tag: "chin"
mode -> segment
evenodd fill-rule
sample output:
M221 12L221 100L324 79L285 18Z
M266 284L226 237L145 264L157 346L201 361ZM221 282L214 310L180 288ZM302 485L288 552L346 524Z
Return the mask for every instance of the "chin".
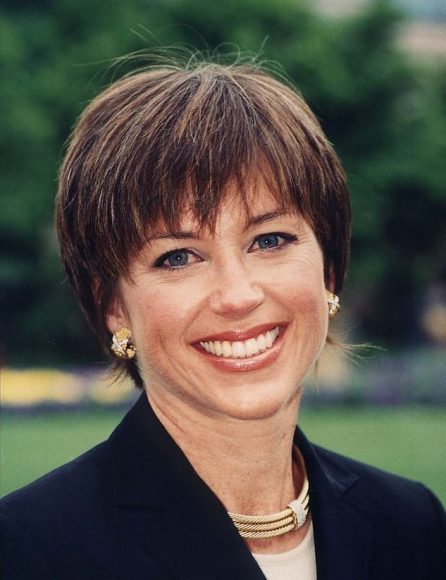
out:
M260 393L257 388L257 393L253 394L246 392L238 393L234 393L230 401L221 401L220 412L225 415L234 419L245 420L258 420L267 419L277 415L282 411L291 409L289 407L295 407L297 417L297 409L301 394L301 387L295 388L290 392L290 388L281 390L277 388L277 383L273 386L267 386L266 392Z

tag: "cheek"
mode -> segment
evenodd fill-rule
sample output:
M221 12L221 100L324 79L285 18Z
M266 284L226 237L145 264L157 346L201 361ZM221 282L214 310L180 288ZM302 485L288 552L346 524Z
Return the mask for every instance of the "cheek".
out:
M180 288L175 289L167 288L155 288L148 290L136 297L130 308L132 327L136 341L143 345L146 352L150 352L171 345L174 338L178 339L184 332L184 328L187 328L187 322L189 314L190 303Z
M291 310L296 313L312 315L318 317L325 313L326 308L325 287L322 267L306 267L306 263L298 262L282 271L281 275L276 277L273 283L276 292L282 294L283 300L287 302Z
M275 284L276 291L281 294L281 300L288 310L289 317L292 321L296 339L295 346L301 355L305 354L305 359L317 357L325 344L328 328L328 314L322 266L307 268L300 262L291 272L289 268L282 278L280 283Z

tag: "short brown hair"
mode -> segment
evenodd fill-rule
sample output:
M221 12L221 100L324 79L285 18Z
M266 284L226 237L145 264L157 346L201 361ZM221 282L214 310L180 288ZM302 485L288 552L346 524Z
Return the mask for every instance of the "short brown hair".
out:
M161 222L172 228L177 226L187 202L192 209L200 225L212 228L231 181L236 180L243 199L243 183L254 173L261 174L281 205L295 208L310 222L323 252L326 282L333 279L336 293L341 291L348 263L350 236L350 208L345 176L337 157L314 115L304 101L290 86L252 65L225 65L202 63L191 68L171 67L151 69L125 76L97 96L83 113L73 133L60 173L57 201L57 225L63 262L80 304L105 350L109 352L110 336L105 324L105 317L119 277L128 273L129 258L141 249L154 225ZM124 363L138 386L143 382L133 361Z

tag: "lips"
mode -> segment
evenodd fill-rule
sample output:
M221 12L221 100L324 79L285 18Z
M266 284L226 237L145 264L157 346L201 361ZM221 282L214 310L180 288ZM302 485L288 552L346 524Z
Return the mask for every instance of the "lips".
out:
M208 361L213 367L219 371L233 373L243 373L261 370L273 364L278 358L283 349L284 340L288 323L281 322L260 325L247 331L237 332L227 332L211 336L196 342L192 345L204 359ZM257 348L263 347L261 335L264 335L266 349L256 352ZM228 340L234 338L247 337L242 340ZM217 354L219 348L222 348L222 355ZM230 356L223 356L226 352ZM245 349L248 343L248 351ZM225 342L230 344L225 346ZM215 353L211 353L213 348ZM244 356L242 349L244 347ZM269 335L269 339L265 338Z
M233 331L222 333L203 338L194 345L209 354L224 359L247 359L260 354L272 348L279 335L281 323L270 323L256 326L246 331Z
M209 353L224 358L247 358L263 352L272 347L279 334L279 326L244 341L200 341L200 345Z
M244 341L256 337L261 334L278 327L285 326L286 323L282 322L271 322L257 325L247 330L243 330L227 331L215 334L200 338L197 342L218 341L229 341L233 342L238 341Z

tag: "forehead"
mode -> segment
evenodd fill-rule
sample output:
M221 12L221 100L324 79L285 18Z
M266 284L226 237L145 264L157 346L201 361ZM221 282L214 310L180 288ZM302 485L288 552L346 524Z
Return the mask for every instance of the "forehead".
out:
M270 190L262 179L249 182L241 191L235 184L231 184L227 189L218 206L208 220L200 219L190 201L184 204L184 208L178 210L174 224L167 225L165 221L161 220L151 228L151 239L161 237L190 237L186 234L193 232L218 234L219 231L231 228L244 230L261 223L271 221L285 215L300 215L295 207L285 203L279 196Z

